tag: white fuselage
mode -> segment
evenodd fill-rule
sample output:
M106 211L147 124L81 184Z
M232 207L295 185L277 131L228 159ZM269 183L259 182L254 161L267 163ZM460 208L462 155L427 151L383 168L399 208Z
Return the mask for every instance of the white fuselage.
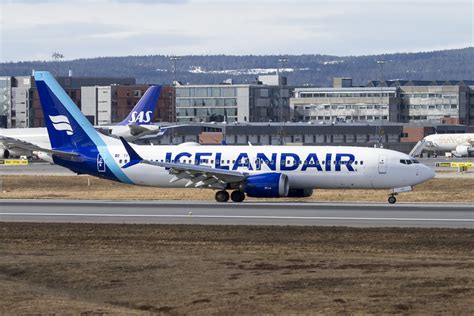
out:
M426 136L424 139L426 142L426 146L424 147L426 150L437 151L451 151L456 150L457 146L466 145L474 146L474 133L464 133L462 134L435 134Z
M50 139L49 138L47 129L44 127L37 127L35 128L22 128L0 129L0 149L10 149L10 157L17 157L22 155L31 156L32 152L28 150L17 148L11 149L6 146L2 145L1 137L3 136L12 138L38 146L47 149L51 149ZM136 138L131 133L131 129L126 125L109 125L105 126L96 126L95 128L99 130L109 131L111 135L124 137L125 139ZM151 132L155 132L160 129L158 125L143 125L143 128L148 130ZM40 158L51 162L51 158L47 155L41 155Z
M434 177L434 171L426 166L417 162L407 155L396 151L374 148L326 146L147 146L131 145L143 159L161 162L177 162L189 164L195 164L244 172L252 175L272 172L283 173L288 176L290 189L317 188L385 188L391 189L415 185ZM122 169L134 184L163 187L184 187L187 181L183 179L170 184L172 177L165 168L144 164L137 164L128 168ZM128 161L128 156L123 146L107 146L117 164L123 167ZM409 164L400 162L402 160L410 160Z

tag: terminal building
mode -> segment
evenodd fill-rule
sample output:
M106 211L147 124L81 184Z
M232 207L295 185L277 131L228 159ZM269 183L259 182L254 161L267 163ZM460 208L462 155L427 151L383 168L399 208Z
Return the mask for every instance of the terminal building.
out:
M137 85L134 78L111 78L66 76L55 78L61 86L93 124L109 124L123 120L135 105L149 85ZM0 128L15 128L38 127L45 126L39 98L33 76L2 76L0 80ZM175 117L173 107L173 88L169 86L163 86L153 121L173 121Z
M392 81L371 81L364 87L353 87L351 78L335 78L333 88L295 88L294 97L290 99L290 107L294 121L311 122L323 122L327 123L336 122L382 122L428 124L463 124L470 125L474 124L474 81L404 81L400 80Z
M327 123L338 122L400 122L400 116L401 102L398 88L386 87L379 88L369 87L336 87L334 88L296 88L294 92L294 97L290 99L290 110L292 111L294 120L298 122L323 122Z
M181 123L210 122L271 122L286 121L290 120L289 101L292 88L287 86L285 77L269 76L259 76L257 84L233 84L230 82L226 84L214 85L188 85L175 87L176 91L176 122Z

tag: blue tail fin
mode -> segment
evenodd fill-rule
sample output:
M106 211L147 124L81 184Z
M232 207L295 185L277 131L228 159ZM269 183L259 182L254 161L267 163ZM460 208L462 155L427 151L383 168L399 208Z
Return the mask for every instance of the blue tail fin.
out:
M92 125L84 116L76 105L52 76L49 72L38 71L34 73L36 85L40 99L46 125L51 143L52 149L70 150L80 148L86 148L96 146L94 141L99 139L103 142L100 138Z
M142 97L135 106L127 117L121 122L116 125L127 125L132 124L143 125L147 125L151 124L153 117L161 91L161 86L150 86Z
M85 173L100 176L127 183L131 183L130 179L125 175L109 151L109 147L105 142L106 136L100 136L94 128L49 72L37 71L35 74L35 80L52 149L59 150L66 152L74 152L79 154L78 159L71 160L53 156L54 162L79 173Z

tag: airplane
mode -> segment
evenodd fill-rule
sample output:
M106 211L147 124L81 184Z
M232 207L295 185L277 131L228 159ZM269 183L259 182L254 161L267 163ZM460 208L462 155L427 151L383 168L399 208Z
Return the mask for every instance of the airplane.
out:
M410 153L410 156L414 157L420 155L423 150L435 152L439 151L442 152L450 152L456 157L465 157L469 156L474 155L474 133L457 133L455 134L434 134L426 136L422 140L417 143Z
M155 133L163 132L158 125L152 125L152 119L161 90L161 86L150 86L126 118L122 121L114 125L102 126L94 127L101 132L114 137L123 137L129 141L135 140L141 137ZM31 157L36 146L51 149L47 129L43 127L39 128L26 128L0 129L0 159L24 156ZM40 152L36 155L42 159L51 162L51 158Z
M338 189L390 189L388 203L396 203L396 194L411 191L412 187L434 177L434 171L406 154L386 149L339 146L186 146L177 145L165 146L148 146L131 144L122 138L112 138L97 132L51 75L47 72L36 71L35 78L52 147L48 152L56 164L60 165L80 174L87 174L107 179L134 185L176 188L204 188L216 190L215 199L219 202L226 202L230 199L234 202L243 202L246 196L258 198L297 197L308 197L313 193L313 189L325 188Z

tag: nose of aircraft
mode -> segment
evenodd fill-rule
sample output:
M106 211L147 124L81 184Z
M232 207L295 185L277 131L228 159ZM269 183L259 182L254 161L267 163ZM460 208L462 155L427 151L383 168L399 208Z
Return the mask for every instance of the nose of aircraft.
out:
M431 168L425 165L421 164L420 163L420 167L419 174L422 180L422 182L424 182L431 179L435 177L435 171Z

